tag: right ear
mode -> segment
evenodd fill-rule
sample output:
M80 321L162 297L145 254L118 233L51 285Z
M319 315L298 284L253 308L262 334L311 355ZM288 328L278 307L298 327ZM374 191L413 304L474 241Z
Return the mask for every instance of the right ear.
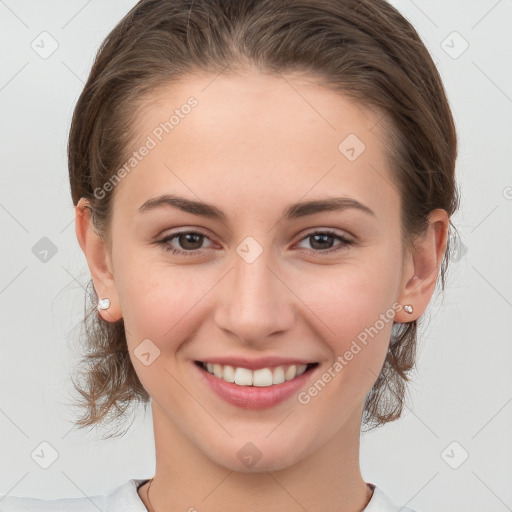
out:
M122 314L120 306L112 268L112 263L110 254L104 240L95 232L92 222L91 211L89 205L89 201L85 198L81 198L75 208L75 230L79 244L86 258L98 299L108 298L110 301L110 308L103 310L98 310L103 319L109 322L114 322L122 318Z

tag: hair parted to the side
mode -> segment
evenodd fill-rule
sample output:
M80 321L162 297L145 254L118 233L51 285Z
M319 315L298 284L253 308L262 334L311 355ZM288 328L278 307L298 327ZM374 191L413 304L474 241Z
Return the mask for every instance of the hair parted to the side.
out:
M140 0L109 34L99 49L87 81L74 110L68 144L69 174L73 205L82 197L88 198L95 229L109 244L112 192L98 199L93 192L104 185L125 162L136 133L130 130L144 101L159 89L196 71L240 73L253 69L272 74L301 73L353 100L382 114L379 125L386 135L389 164L401 196L403 241L406 247L425 229L429 212L440 207L451 217L460 204L455 178L457 139L455 126L441 78L426 48L412 25L393 7L384 0ZM107 423L122 417L129 406L138 402L148 404L149 396L139 381L129 358L123 320L109 324L96 313L97 298L92 288L84 324L85 355L80 380L74 382L83 414L75 423L81 427ZM363 425L370 429L399 418L403 409L408 372L415 366L417 321L393 325L390 345L384 365L364 404ZM448 245L438 277L444 290L446 271L453 247L455 228L450 220Z

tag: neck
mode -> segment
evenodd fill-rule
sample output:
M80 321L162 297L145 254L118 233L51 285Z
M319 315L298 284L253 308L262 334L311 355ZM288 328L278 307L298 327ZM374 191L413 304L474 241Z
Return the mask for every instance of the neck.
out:
M360 512L365 508L371 498L372 492L362 478L359 465L360 410L356 412L328 442L283 469L261 468L257 471L244 472L234 471L216 463L206 456L164 416L163 412L154 401L152 404L156 454L156 470L150 492L151 506L147 498L147 484L139 490L139 495L150 512L199 510L205 512L222 510L226 512L238 512L242 510L273 512L291 511Z

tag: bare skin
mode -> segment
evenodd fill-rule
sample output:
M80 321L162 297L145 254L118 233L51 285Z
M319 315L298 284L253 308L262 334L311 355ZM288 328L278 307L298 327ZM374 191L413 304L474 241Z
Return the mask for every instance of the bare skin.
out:
M383 327L308 404L299 403L297 395L264 410L248 410L225 402L200 379L194 361L228 355L244 357L279 356L299 357L319 364L302 389L307 390L346 352L358 335L396 305L413 304L414 314L396 309L394 322L408 322L421 316L430 301L445 249L449 219L444 209L431 211L429 228L411 251L401 246L400 195L393 185L377 114L328 89L302 78L272 76L252 71L242 76L195 75L172 85L148 102L132 127L137 135L133 148L140 147L157 126L192 95L199 102L115 188L111 243L106 243L93 231L84 200L76 208L76 231L99 297L110 297L111 307L100 313L108 322L124 317L131 359L142 384L151 396L156 448L156 471L148 505L147 484L139 489L140 498L150 511L214 511L361 512L373 495L359 472L359 435L364 399L377 378L388 349L393 321L384 322ZM373 215L356 208L322 212L293 219L283 219L283 210L292 203L340 196L353 198L374 211ZM225 213L225 220L207 218L166 206L140 212L141 204L165 193L213 204ZM337 147L349 134L356 134L367 148L352 162ZM150 339L161 353L148 367L133 354L143 339ZM250 235L264 251L249 264L235 250ZM257 447L262 458L250 468L236 455L249 441ZM173 254L157 242L179 230L200 232L205 237L168 239L167 246L193 255ZM311 233L329 228L353 242L348 245L334 237L316 243Z

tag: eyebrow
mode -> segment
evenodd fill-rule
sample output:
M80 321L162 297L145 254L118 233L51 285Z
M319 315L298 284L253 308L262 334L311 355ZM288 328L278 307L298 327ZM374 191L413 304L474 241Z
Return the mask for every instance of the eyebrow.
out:
M370 208L356 200L348 197L337 197L296 203L289 206L283 211L283 218L288 220L295 219L324 212L333 211L343 211L349 209L356 209L375 217L376 215ZM143 205L139 207L139 212L145 212L163 207L173 207L192 214L225 222L227 215L215 206L204 202L189 199L170 194L166 194L147 200Z

